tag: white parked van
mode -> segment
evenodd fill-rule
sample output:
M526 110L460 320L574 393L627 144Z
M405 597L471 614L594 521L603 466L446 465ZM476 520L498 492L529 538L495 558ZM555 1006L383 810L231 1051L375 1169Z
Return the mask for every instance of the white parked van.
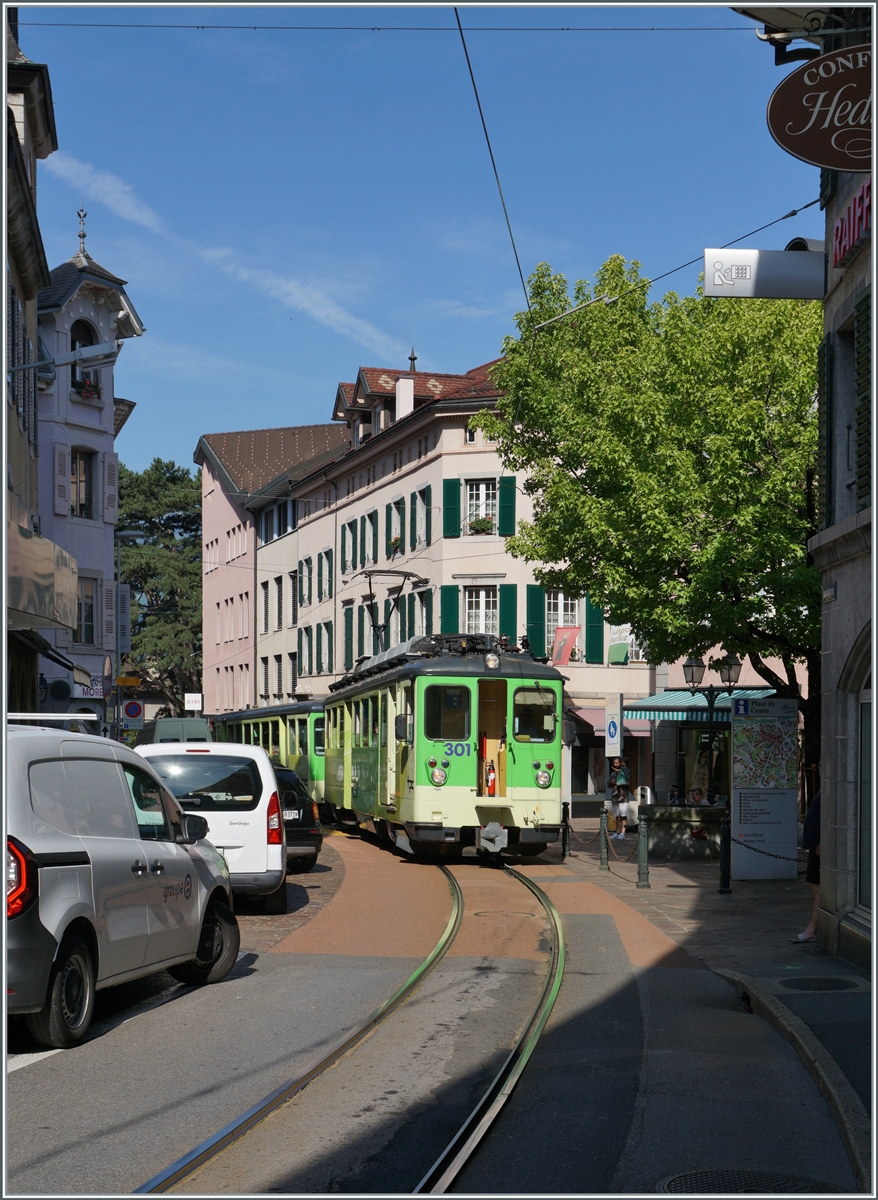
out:
M285 832L274 769L266 752L259 747L225 743L154 743L136 747L136 752L148 760L185 811L204 815L210 824L210 840L227 861L233 893L264 897L266 913L286 913L286 849Z

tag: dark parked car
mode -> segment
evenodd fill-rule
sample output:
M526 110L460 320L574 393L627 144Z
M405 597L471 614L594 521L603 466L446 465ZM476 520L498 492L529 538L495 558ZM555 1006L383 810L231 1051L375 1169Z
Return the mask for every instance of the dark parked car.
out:
M304 783L294 771L276 766L275 773L279 788L286 835L288 871L293 873L308 872L316 863L324 839L319 820L318 805L312 800Z

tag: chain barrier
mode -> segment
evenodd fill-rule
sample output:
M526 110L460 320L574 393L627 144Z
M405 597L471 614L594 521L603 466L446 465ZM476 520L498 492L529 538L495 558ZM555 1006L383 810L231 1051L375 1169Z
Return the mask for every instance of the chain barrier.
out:
M600 828L594 836L587 841L585 841L579 837L576 831L569 825L569 832L578 843L583 846L587 846L590 845L600 837Z
M635 843L631 852L624 858L620 858L616 851L615 846L611 844L611 838L608 834L607 841L608 848L609 848L618 862L623 863L628 861L637 853L638 847L638 840L635 836Z
M761 849L743 842L736 838L730 837L731 841L748 849L766 856L786 861L790 861L798 863L802 863L806 861L798 857L793 858L772 853Z

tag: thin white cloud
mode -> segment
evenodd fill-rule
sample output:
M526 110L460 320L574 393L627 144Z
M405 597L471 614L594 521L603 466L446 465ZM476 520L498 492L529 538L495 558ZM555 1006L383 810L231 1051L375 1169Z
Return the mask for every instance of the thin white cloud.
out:
M100 170L64 151L58 151L46 160L46 166L53 174L75 188L86 198L101 203L116 215L194 251L203 261L239 281L246 283L288 307L303 312L315 320L367 348L388 362L402 362L408 353L406 345L380 330L370 322L355 316L318 289L292 278L285 278L271 271L247 267L239 261L231 250L224 248L200 249L166 230L159 216L137 197L132 185L112 173Z
M291 278L285 278L271 271L246 266L237 259L233 251L227 248L211 248L199 252L203 260L217 267L234 279L246 283L288 307L305 313L320 323L351 339L380 356L387 362L403 362L409 350L405 344L385 333L369 322L350 313L318 289Z
M138 199L132 186L116 175L109 172L96 169L92 164L83 162L64 151L58 151L45 161L46 168L57 177L79 190L83 198L101 203L116 215L158 234L165 233L161 219L150 207Z
M252 377L255 373L268 379L281 380L285 378L282 371L265 367L251 360L243 361L221 356L191 345L168 342L151 336L147 339L131 339L125 346L123 364L132 372L147 371L152 379L160 383L166 378L175 382L183 378L216 380L218 376Z

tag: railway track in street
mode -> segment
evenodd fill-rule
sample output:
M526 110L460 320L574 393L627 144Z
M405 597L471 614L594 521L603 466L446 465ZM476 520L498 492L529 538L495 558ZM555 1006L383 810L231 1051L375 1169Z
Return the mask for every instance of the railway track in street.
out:
M424 982L454 944L464 916L464 898L459 880L443 864L437 864L445 875L452 898L452 910L445 928L429 955L418 966L408 979L362 1022L335 1041L321 1057L136 1189L135 1195L187 1190L187 1180L212 1162L221 1168L227 1155L233 1153L237 1163L262 1160L260 1154L246 1155L246 1149L261 1123L273 1113L275 1121L285 1119L279 1110L368 1037ZM478 1100L420 1182L407 1184L414 1194L443 1194L452 1187L453 1182L490 1130L525 1069L549 1017L562 982L565 962L564 932L560 916L546 893L522 874L504 864L503 874L528 889L540 903L548 927L551 941L545 980L514 1044ZM239 1173L239 1190L249 1190ZM488 912L469 915L489 916Z

